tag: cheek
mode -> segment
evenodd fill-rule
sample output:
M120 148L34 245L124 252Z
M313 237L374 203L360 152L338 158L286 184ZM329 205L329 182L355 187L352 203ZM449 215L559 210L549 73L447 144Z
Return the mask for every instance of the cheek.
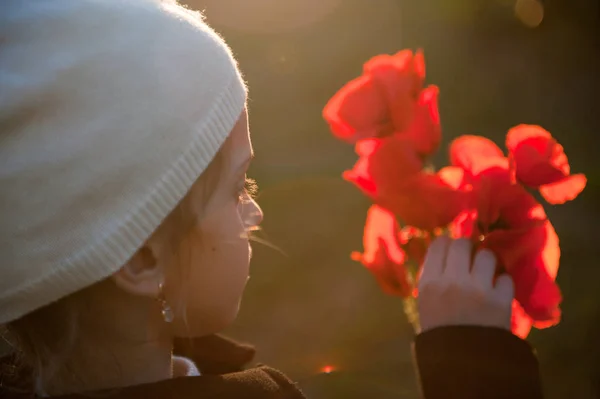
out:
M202 246L196 246L193 255L192 267L198 274L198 280L203 280L210 284L212 279L215 284L218 281L232 281L241 274L247 274L248 270L249 248L247 240L238 235L237 237L226 240L222 237L217 237L205 241Z
M229 206L225 206L221 208L220 212L216 212L205 219L199 227L201 234L194 246L196 263L198 268L210 268L213 274L225 277L228 273L234 273L245 270L244 262L248 256L248 242L243 224L239 215L236 204L232 202Z
M189 255L188 272L181 275L180 282L184 286L181 305L185 305L188 322L202 326L225 326L232 321L237 313L239 303L247 281L249 269L249 252L248 241L244 236L244 229L234 204L230 209L225 208L205 219L196 231L191 233L189 237Z
M197 249L198 254L197 258L203 263L215 263L223 265L229 269L236 269L240 260L248 258L248 240L246 230L236 204L233 202L228 206L221 207L220 212L215 212L205 219L199 227L202 234L194 248Z

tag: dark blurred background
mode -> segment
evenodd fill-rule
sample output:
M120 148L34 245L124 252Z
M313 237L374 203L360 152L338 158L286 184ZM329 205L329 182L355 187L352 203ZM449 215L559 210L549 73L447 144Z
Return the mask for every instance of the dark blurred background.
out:
M541 124L563 144L574 171L587 173L589 185L577 201L547 210L561 239L562 258L558 281L564 293L563 320L558 327L532 332L529 339L538 350L548 398L598 398L600 375L600 256L596 225L600 211L598 146L593 138L600 133L598 97L599 43L598 25L600 12L598 0L245 0L188 0L189 7L204 10L209 23L220 32L233 48L249 84L251 128L257 157L249 173L260 182L259 201L265 212L264 237L279 250L256 243L252 275L238 322L228 331L232 336L254 343L259 349L258 361L280 368L299 382L310 398L418 398L410 351L411 329L405 320L400 300L383 295L369 273L348 257L351 251L361 249L362 230L369 202L339 176L356 161L352 148L333 139L321 117L322 106L344 83L360 74L363 62L378 53L394 53L403 48L424 48L427 64L427 81L441 86L440 106L445 146L460 134L482 134L502 145L506 130L519 123ZM435 162L447 163L447 154L441 150ZM328 365L334 370L328 374L321 371Z
M427 65L427 81L441 88L440 105L444 139L442 150L454 138L462 134L482 134L502 145L506 130L519 123L541 124L564 145L573 171L586 173L590 182L581 196L570 204L546 208L561 239L562 257L558 281L564 293L563 322L554 328L532 332L529 339L537 349L542 369L547 398L600 398L600 242L597 237L600 208L599 128L600 10L598 0L186 0L190 8L204 10L209 23L222 34L234 50L250 87L250 118L256 158L249 174L260 183L259 201L265 212L264 231L259 235L267 244L256 243L251 278L239 318L228 334L258 346L258 361L281 369L300 384L310 399L419 398L409 349L413 333L403 313L401 300L383 295L368 271L350 259L350 251L362 249L362 232L369 201L339 176L357 159L351 147L333 139L320 115L323 105L344 83L360 74L363 62L373 56L406 48L424 48ZM447 163L447 154L441 150L435 161L439 166Z

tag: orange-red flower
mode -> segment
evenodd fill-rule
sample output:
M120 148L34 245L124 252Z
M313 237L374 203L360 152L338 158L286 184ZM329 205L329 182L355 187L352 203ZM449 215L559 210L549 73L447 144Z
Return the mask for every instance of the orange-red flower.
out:
M422 162L419 156L414 152L409 138L395 135L379 139L371 139L364 143L358 143L357 148L360 158L353 169L344 173L344 178L355 184L377 204L392 212L406 224L427 231L449 224L465 207L469 198L468 192L463 189L457 189L447 182L445 177L439 173L430 173L422 171Z
M584 189L587 181L584 174L571 175L568 159L562 147L552 136L549 132L539 126L521 124L510 129L506 138L506 143L516 179L525 185L534 188L539 188L541 194L550 204L560 204L573 199Z
M373 198L376 202L386 197L391 196L398 187L411 178L419 174L423 167L423 162L413 150L411 142L405 138L395 135L379 139L370 139L358 142L355 147L359 158L352 170L344 172L343 177L347 180L353 182L366 194Z
M561 145L545 130L535 125L520 125L510 129L506 137L508 156L493 142L481 136L462 136L453 142L450 149L451 165L434 173L424 169L425 161L441 144L441 131L438 104L439 89L433 85L424 88L425 68L423 53L404 50L392 55L378 55L364 64L362 75L346 84L329 101L323 110L323 115L335 137L354 145L359 158L354 167L343 174L344 178L354 184L373 200L374 204L369 210L363 237L364 253L353 253L353 258L363 263L373 274L386 293L403 297L417 295L407 265L422 264L431 238L448 226L453 237L469 237L480 248L490 248L498 259L498 273L508 272L515 283L515 298L513 305L512 332L526 338L532 326L543 328L559 323L561 294L555 281L559 265L560 251L558 238L542 207L525 187L536 188L550 204L559 204L574 199L584 188L587 182L584 174L570 174L570 165Z
M470 237L480 245L493 251L499 259L499 272L505 271L511 275L515 284L515 298L518 303L514 305L513 322L513 332L523 337L527 335L532 324L540 329L555 324L560 320L560 310L561 294L555 280L558 269L560 251L556 234L541 205L519 184L513 181L508 159L504 157L501 150L490 140L476 136L464 136L451 143L450 156L452 163L465 169L464 180L473 186L474 201L473 209L466 210L454 221L453 232L455 236Z
M361 262L374 276L385 293L404 298L410 296L412 285L405 264L407 258L399 240L400 229L395 217L388 211L375 205L368 210L363 239L364 253L353 253L353 259Z
M405 135L413 140L415 150L424 156L429 155L438 148L441 136L437 100L438 88L432 85L423 91L423 83L425 76L425 65L422 52L418 51L414 56L411 50L403 50L394 55L378 55L365 63L362 75L343 86L329 101L324 108L323 115L335 136L345 141L353 143L366 138L383 137L396 133Z
M406 298L417 293L407 266L410 261L416 268L422 265L431 236L411 226L401 228L395 216L387 210L374 204L368 211L364 230L363 241L364 253L352 252L352 258L362 263L374 276L384 292L390 295Z

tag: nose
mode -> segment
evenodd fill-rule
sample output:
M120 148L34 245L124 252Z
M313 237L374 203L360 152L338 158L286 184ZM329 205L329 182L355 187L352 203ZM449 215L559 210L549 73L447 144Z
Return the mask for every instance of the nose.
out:
M246 224L250 227L254 227L258 226L262 223L264 215L262 210L255 200L251 199L247 206L247 213L245 218Z

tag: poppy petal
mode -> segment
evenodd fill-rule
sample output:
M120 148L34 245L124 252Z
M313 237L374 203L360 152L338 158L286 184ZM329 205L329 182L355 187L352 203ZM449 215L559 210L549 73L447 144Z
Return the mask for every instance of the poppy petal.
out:
M413 120L406 133L414 143L415 149L418 153L424 156L428 156L435 152L439 146L441 141L441 132L440 119L438 107L438 99L439 91L438 87L433 85L421 91L415 110L415 114Z
M385 196L379 197L379 203L394 213L405 223L426 231L432 231L437 228L449 225L456 217L460 213L467 208L471 200L471 192L467 190L457 190L448 185L437 174L420 173L408 179L402 184L391 186Z
M393 214L382 208L375 205L368 210L363 237L364 254L360 256L355 255L354 258L361 261L366 268L373 274L381 287L387 294L404 297L410 296L411 291L408 274L404 264L406 256L400 245L398 238L400 228Z
M345 85L328 101L323 110L323 117L328 123L333 134L338 138L349 143L353 143L360 139L382 135L387 128L386 122L388 111L388 106L370 76L361 76L352 80Z
M527 246L533 249L512 265L507 265L508 270L515 282L515 297L529 316L536 322L541 322L550 325L556 324L560 319L560 313L559 306L562 300L561 293L555 281L559 266L560 250L558 237L550 222L546 221L545 223L523 237L522 245Z
M364 64L364 73L372 78L374 83L385 100L388 107L389 117L395 131L403 131L409 126L413 119L417 100L423 84L423 80L419 75L416 69L413 54L411 50L403 50L394 55L383 54L374 57Z
M527 315L523 309L516 300L513 300L512 307L511 330L513 334L523 339L527 338L531 330L533 322L531 318Z
M456 139L451 143L449 152L451 165L461 167L473 175L477 175L483 170L498 163L505 163L504 159L504 155L501 149L492 141L484 137L472 135L465 135Z
M515 175L517 180L529 187L538 188L549 203L554 204L560 204L573 199L582 191L586 183L585 175L578 175L574 179L569 179L570 167L568 160L563 148L552 136L548 131L537 125L523 125L514 126L507 134L506 141Z
M574 174L576 175L571 175L555 183L541 186L540 191L541 194L548 203L553 204L561 204L574 199L583 191L587 183L587 177L583 174Z

